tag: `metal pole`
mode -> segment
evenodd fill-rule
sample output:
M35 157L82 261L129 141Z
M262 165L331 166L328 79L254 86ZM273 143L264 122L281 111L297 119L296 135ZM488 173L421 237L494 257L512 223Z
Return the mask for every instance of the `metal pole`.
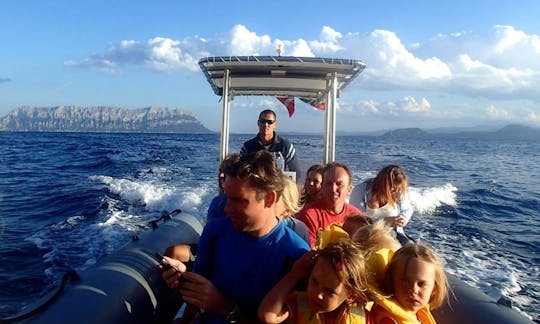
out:
M337 99L337 74L338 73L334 72L332 78L331 91L330 93L332 105L331 113L330 138L330 145L329 162L335 161L335 153L336 121Z
M223 83L222 106L222 123L221 127L220 148L220 163L224 160L228 153L229 139L229 120L230 112L229 97L230 77L230 73L229 69L224 70Z
M330 121L331 117L330 113L331 107L331 101L329 87L330 89L330 80L327 80L326 89L326 106L324 122L324 136L323 141L324 139L323 156L323 164L327 164L330 159L330 140L329 136L330 128Z

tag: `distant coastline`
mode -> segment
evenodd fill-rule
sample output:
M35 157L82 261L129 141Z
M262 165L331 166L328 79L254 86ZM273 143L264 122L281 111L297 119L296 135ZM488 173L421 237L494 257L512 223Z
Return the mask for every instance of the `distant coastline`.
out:
M433 139L437 138L474 139L512 139L540 141L540 128L536 128L528 126L515 124L511 124L497 128L474 127L468 128L446 128L434 129L406 128L390 130L382 130L369 132L339 131L335 135L342 136L359 136L392 139ZM312 135L317 135L318 133L285 132L285 134Z
M115 107L90 107L68 106L57 106L55 107L24 107L16 108L0 119L0 131L37 132L111 132L168 133L213 133L198 120L193 113L185 110L156 107L150 107L135 109L131 109Z
M511 124L498 129L490 130L457 130L452 131L451 129L437 130L425 130L418 128L413 128L397 129L383 133L380 137L391 139L432 139L436 138L475 139L496 139L501 140L508 139L531 140L540 141L540 129L523 125Z
M68 106L44 107L27 107L15 108L5 116L0 118L0 131L25 132L72 132L135 133L178 133L207 134L216 133L203 125L192 112L180 109L171 109L164 107L150 107L135 109L112 107L90 107ZM391 139L425 139L442 138L515 139L540 141L540 129L523 125L510 124L500 128L482 126L465 128L452 127L433 129L407 128L367 132L353 131L338 131L337 136L361 136ZM282 134L315 135L320 133L308 132L290 132L284 131ZM254 134L250 133L245 136L251 136Z

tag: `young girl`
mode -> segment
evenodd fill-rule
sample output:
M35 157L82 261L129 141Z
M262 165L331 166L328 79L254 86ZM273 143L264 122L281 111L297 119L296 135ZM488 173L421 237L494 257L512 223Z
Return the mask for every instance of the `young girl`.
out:
M371 218L364 215L358 214L352 214L347 216L346 215L344 222L336 222L329 225L325 228L318 231L317 235L317 239L314 248L318 250L322 249L331 243L335 243L343 240L347 240L351 239L352 235L360 228L364 227L369 224L373 222Z
M388 165L380 170L374 179L368 180L355 187L351 195L350 202L375 220L384 219L388 225L396 230L398 240L403 244L407 243L409 239L405 234L403 229L409 221L414 211L408 199L407 193L408 185L408 180L404 171L398 165Z
M433 251L428 247L422 244L409 243L397 251L393 256L386 270L385 277L386 292L394 296L387 300L375 298L375 304L371 311L376 323L380 324L395 323L436 323L430 311L442 305L447 296L448 286L447 278L439 260Z
M301 205L308 204L315 200L318 196L319 192L321 189L322 183L323 169L324 169L323 165L315 164L310 167L307 172L305 181L300 201Z
M292 270L267 294L259 308L259 318L266 323L279 323L287 320L291 323L366 323L366 316L363 305L366 301L366 281L364 259L361 251L349 239L338 243L331 244L319 251L310 251L295 263ZM291 293L296 285L305 278L309 274L307 291Z
M284 184L284 188L281 196L275 206L277 216L290 228L304 240L309 244L309 230L303 222L295 218L294 215L300 211L301 207L299 200L299 192L298 187L295 182L288 177L283 177Z

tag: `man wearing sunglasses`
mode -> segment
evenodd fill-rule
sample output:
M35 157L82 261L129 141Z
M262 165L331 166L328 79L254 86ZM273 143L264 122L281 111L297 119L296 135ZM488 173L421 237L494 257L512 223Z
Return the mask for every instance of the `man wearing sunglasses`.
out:
M279 167L284 171L293 171L299 174L298 166L295 154L295 149L292 143L280 136L276 134L275 129L277 125L277 121L275 112L269 109L262 111L259 115L257 123L260 132L253 138L245 142L239 154L245 155L262 150L266 150L272 153L275 157Z

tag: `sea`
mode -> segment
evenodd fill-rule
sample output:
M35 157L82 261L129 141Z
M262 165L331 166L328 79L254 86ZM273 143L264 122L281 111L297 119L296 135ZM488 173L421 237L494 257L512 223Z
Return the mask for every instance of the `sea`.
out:
M199 218L204 223L209 202L217 193L217 175L219 148L219 134L181 134L0 132L0 318L5 318L18 312L55 286L67 270L81 271L130 241L131 237L148 229L148 222L178 208ZM495 299L506 296L518 310L536 322L540 317L540 142L444 138L428 139L385 139L381 137L353 136L336 136L336 160L348 165L353 173L353 186L374 175L385 165L397 164L406 170L410 183L409 193L416 211L406 230L409 235L432 246L443 259L446 270ZM282 134L295 144L300 164L305 172L310 165L322 161L323 135ZM230 152L238 152L242 143L255 134L232 134L230 140Z

